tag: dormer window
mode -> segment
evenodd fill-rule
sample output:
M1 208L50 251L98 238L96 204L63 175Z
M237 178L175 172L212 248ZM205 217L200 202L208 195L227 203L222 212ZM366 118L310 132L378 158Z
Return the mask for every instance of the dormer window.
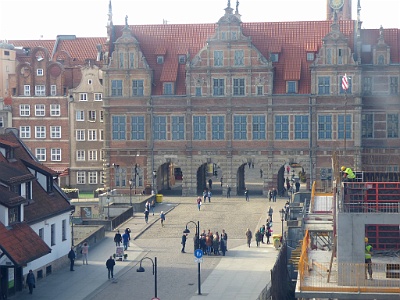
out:
M163 64L164 62L164 56L159 55L158 57L157 55L157 64Z
M9 225L19 222L20 222L20 211L19 206L17 206L8 209L8 215Z
M173 84L171 83L164 83L163 88L163 94L166 95L173 95Z
M314 61L315 54L312 52L308 52L307 55L307 61Z
M271 53L270 58L271 62L278 62L279 60L279 54L277 53Z
M297 82L295 81L287 81L287 94L293 94L297 93Z
M186 56L184 55L179 55L178 58L179 64L185 64L186 62Z

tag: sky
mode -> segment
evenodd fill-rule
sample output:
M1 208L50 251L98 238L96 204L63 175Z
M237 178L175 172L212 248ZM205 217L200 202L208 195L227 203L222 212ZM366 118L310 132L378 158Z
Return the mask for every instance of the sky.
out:
M0 0L0 40L39 39L55 39L57 35L75 35L79 37L105 37L109 0ZM127 14L129 25L156 24L162 24L164 20L169 24L204 23L216 23L223 14L228 2L227 0L112 0L113 19L114 25L123 25ZM326 0L239 0L239 10L243 22L313 21L326 20ZM400 28L400 0L361 0L361 19L363 23L363 28L379 28L382 24L383 28ZM357 0L353 0L353 11L352 18L356 19ZM231 7L236 8L236 0L231 0Z

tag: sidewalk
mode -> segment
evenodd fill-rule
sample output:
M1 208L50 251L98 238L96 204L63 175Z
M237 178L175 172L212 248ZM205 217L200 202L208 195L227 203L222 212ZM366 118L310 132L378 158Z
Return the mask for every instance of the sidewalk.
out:
M190 299L195 300L201 297L213 300L220 299L256 299L270 281L270 271L274 266L278 253L272 244L262 244L257 249L254 237L250 248L245 245L230 249L228 255L222 259L208 277L202 280L201 295L194 294ZM106 261L115 251L115 244L113 240L115 232L107 232L104 239L89 249L89 265L83 265L80 259L75 262L75 272L70 272L68 266L37 282L33 295L29 295L26 289L9 298L13 300L25 299L58 300L78 300L83 299L95 293L98 288L105 284L113 283L107 279ZM121 234L125 228L131 228L131 244L127 251L128 257L126 261L117 261L114 270L114 277L118 277L125 272L124 268L131 268L143 254L143 249L137 248L134 244L134 240L140 236L144 231L154 223L159 222L159 211L169 212L175 208L175 204L166 202L157 204L154 219L150 211L150 224L145 224L143 213L135 213L133 217L119 227ZM278 198L278 202L271 202L274 212L274 220L280 220L279 213L284 198ZM267 217L267 211L258 222L257 228L251 228L253 233L264 224ZM274 232L280 233L280 222L274 221Z

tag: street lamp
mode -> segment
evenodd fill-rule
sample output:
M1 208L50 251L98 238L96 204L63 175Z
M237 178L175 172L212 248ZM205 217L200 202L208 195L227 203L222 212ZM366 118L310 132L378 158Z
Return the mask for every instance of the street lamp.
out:
M197 225L194 221L189 221L186 225L186 229L182 232L189 235L190 231L187 226L188 226L188 224L192 223L194 224L196 228L197 244L200 249L200 232L199 221L197 221ZM200 260L198 263L198 295L201 295L201 271Z
M281 209L280 212L282 227L282 238L284 235L284 231L283 224L285 216L285 210L283 209Z
M154 196L155 192L155 180L157 176L157 171L155 170L153 170L152 175L153 175L152 180L152 193Z
M129 183L130 195L129 193L130 201L130 206L132 206L132 183L133 185L132 179L129 179Z
M155 277L155 298L157 298L157 257L154 258L154 262L151 258L147 257L145 257L140 260L140 265L138 269L137 268L137 272L145 272L145 270L142 266L142 262L144 259L148 259L152 262L153 268L153 274Z
M110 207L110 196L109 192L107 192L107 196L108 210L107 218L109 221L110 215L110 209L109 211Z

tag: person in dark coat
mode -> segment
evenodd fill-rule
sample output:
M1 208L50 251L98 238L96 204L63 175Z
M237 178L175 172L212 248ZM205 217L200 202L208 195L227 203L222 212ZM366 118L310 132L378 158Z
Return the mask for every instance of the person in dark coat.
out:
M33 288L35 288L35 277L32 270L29 270L29 273L27 274L26 281L26 285L28 286L29 290L29 294L32 294L33 292Z
M146 225L148 222L149 212L150 211L146 208L144 212L145 219Z
M187 238L187 234L185 232L182 236L181 241L182 246L181 253L185 253L185 247Z
M68 258L70 259L70 271L74 271L74 261L76 257L76 255L73 247L71 247L71 249L68 254Z
M122 236L119 231L120 230L118 230L114 237L114 241L116 244L116 246L120 246L120 245L122 241Z
M115 261L111 255L108 260L106 262L106 266L108 270L108 279L113 278L113 270L115 263Z

